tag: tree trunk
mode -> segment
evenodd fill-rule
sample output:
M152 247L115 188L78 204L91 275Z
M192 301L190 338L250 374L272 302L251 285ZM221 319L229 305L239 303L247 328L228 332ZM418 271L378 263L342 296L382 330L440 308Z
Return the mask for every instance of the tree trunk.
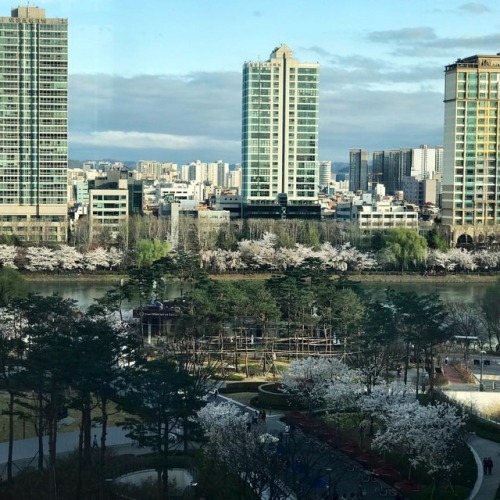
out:
M83 436L84 418L83 411L81 415L81 420L79 428L78 454L78 463L77 486L77 500L81 499L82 482L82 478L83 456Z
M37 431L38 439L38 470L42 471L44 467L44 457L43 434L43 428L44 424L43 417L43 398L41 392L38 395L38 433Z
M48 425L48 436L49 458L49 492L50 498L57 499L56 472L57 438L57 412L58 406L53 399L50 404L50 409Z
M434 381L435 369L434 365L433 352L433 347L431 344L430 349L430 367L429 382L430 384L429 389L431 396L432 400L433 399Z
M419 390L420 372L420 355L418 355L417 360L417 367L416 386L416 397L418 400Z
M91 433L91 405L89 400L90 396L86 394L82 410L83 432L84 457L86 463L90 463L92 438Z
M188 420L187 416L184 416L183 419L183 437L184 453L187 454L188 450Z
M404 367L404 384L406 387L407 383L408 375L410 356L410 343L411 342L407 341L406 346L405 366Z
M102 428L100 441L101 443L101 447L100 454L101 462L104 464L106 453L106 447L107 427L108 423L107 402L107 398L102 396L101 397L101 402Z
M14 393L11 391L9 391L9 401L8 405L9 417L9 438L8 449L7 472L7 479L10 485L12 481L12 466L13 452L14 430Z

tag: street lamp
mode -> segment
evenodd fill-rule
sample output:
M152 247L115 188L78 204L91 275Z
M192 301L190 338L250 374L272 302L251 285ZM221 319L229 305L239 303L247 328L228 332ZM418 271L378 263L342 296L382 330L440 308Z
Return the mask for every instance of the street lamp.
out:
M480 351L480 377L479 390L480 392L484 391L483 378L483 343L479 338L478 340L478 344Z
M328 474L328 488L327 495L328 500L332 499L334 494L331 490L332 486L332 475L333 469L331 468L326 468L325 470Z

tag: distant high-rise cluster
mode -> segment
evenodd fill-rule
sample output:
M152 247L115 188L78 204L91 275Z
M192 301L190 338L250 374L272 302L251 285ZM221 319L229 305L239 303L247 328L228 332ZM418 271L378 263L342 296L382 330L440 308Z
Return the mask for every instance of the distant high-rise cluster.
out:
M242 157L243 182L242 193L244 202L250 204L272 204L278 199L289 204L311 204L317 201L319 180L318 173L318 115L319 65L315 63L300 63L294 58L291 50L284 44L272 51L269 61L254 61L245 63L243 70L243 112Z
M0 129L0 227L3 235L12 235L23 241L67 241L67 175L68 81L68 28L66 19L46 18L45 10L30 6L13 9L10 17L0 17L0 113L2 117Z
M368 158L369 154L367 150L361 149L351 149L349 157L349 189L354 192L360 190L365 192L368 188Z

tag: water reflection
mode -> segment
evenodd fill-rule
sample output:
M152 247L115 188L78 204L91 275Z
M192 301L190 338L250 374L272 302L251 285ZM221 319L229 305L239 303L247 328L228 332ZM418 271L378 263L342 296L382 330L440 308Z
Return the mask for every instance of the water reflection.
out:
M372 293L380 299L384 297L385 290L390 287L398 291L413 291L419 294L432 293L437 293L444 302L458 302L462 301L473 302L481 298L488 283L433 283L430 279L427 283L362 283L361 285L367 292ZM28 282L30 291L44 295L50 295L56 292L64 298L75 299L81 308L85 309L93 303L94 299L98 299L104 295L106 291L119 283L96 281L54 281L38 281ZM172 282L167 289L168 298L179 296L179 286ZM124 308L132 308L131 304L124 304Z
M422 294L437 293L444 302L467 302L471 303L479 300L483 295L485 290L491 283L434 283L430 280L426 283L368 283L364 284L364 288L368 291L372 291L378 298L383 298L384 292L388 287L392 288L397 291L404 292L414 292L418 294Z

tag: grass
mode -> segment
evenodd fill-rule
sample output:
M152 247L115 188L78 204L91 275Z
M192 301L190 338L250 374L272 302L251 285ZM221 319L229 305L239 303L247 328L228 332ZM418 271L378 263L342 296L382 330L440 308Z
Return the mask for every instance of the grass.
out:
M15 415L14 420L14 440L37 437L33 423L26 419L23 431L23 420ZM8 415L2 413L7 410L8 395L0 391L0 442L4 442L8 441ZM113 403L109 403L108 408L109 417L108 426L113 426L122 421L129 415L124 412L120 412ZM69 425L60 426L59 432L70 432L79 430L79 426L80 414L77 410L69 409L67 414L74 419L73 423ZM98 419L101 415L100 409L97 408L92 411L92 419Z

